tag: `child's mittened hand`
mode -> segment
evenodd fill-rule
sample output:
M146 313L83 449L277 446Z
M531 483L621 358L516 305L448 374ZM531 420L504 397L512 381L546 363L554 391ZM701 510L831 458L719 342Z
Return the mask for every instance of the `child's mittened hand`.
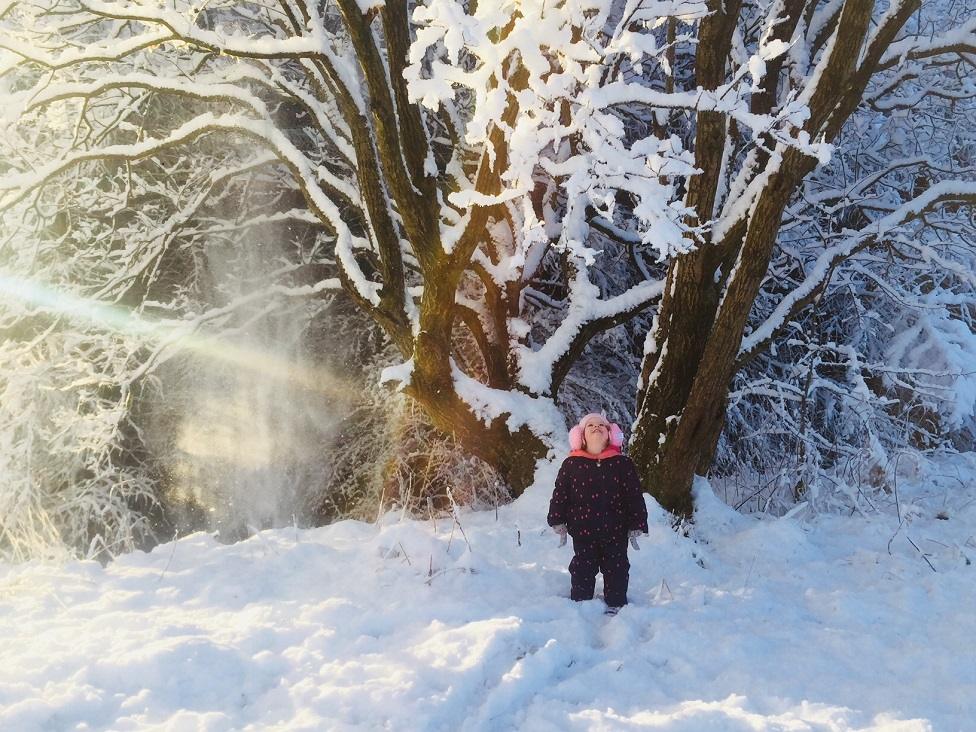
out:
M567 541L568 528L566 524L559 524L552 527L554 532L560 536L560 541L558 546L561 547L565 545Z
M637 536L639 536L642 532L639 530L630 530L628 534L631 546L638 551L640 550L637 540Z

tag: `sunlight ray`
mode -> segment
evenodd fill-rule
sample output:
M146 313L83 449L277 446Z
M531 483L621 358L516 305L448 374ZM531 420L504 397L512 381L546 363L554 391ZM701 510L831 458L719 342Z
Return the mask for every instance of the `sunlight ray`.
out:
M86 298L54 288L41 282L0 273L0 301L15 302L25 307L52 313L99 328L105 328L169 348L191 352L245 370L347 401L354 401L362 388L350 380L337 376L326 369L283 358L252 346L243 346L219 337L200 334L197 330L200 321L168 320L148 318L129 309Z

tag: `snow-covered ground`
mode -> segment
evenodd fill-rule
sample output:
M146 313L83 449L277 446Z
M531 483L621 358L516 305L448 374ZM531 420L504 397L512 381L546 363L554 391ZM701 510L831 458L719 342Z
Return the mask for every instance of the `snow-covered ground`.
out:
M901 528L894 504L866 515L762 519L735 513L701 485L695 540L678 537L652 502L650 536L632 553L631 605L609 619L600 600L579 604L567 600L569 547L560 548L544 522L549 490L537 488L497 512L462 512L459 527L450 518L416 523L389 514L378 526L348 521L315 530L270 530L234 546L223 546L202 533L100 566L93 562L0 566L0 730L451 730L976 730L976 456L965 456L938 466L942 474L898 485Z

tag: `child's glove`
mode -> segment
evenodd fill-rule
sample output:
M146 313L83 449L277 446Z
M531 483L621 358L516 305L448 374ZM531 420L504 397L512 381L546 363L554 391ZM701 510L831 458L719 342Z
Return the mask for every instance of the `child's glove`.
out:
M561 547L565 545L567 541L568 528L566 524L559 524L552 527L554 532L560 536L560 541L558 546Z
M641 550L637 542L637 537L643 533L638 529L628 531L628 535L631 546L636 550Z

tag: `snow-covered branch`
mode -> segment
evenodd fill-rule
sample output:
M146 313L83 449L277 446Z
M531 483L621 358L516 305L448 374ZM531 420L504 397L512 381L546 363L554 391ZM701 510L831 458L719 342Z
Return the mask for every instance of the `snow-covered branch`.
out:
M788 292L765 321L742 339L739 355L740 364L746 362L752 358L786 328L791 319L823 291L832 272L855 253L877 243L899 227L943 205L954 203L966 203L976 206L976 184L964 181L942 181L859 232L848 234L841 243L829 247L822 252L807 270L805 278Z
M947 54L976 54L976 18L971 17L960 24L942 33L931 36L909 36L890 44L880 58L879 64L880 68L892 68L908 61L935 57Z
M519 362L519 381L535 394L554 394L587 341L597 332L619 325L651 305L661 295L664 283L660 281L646 281L632 287L625 292L602 300L597 287L579 275L572 284L567 314L554 332L537 351L521 345L517 351Z

